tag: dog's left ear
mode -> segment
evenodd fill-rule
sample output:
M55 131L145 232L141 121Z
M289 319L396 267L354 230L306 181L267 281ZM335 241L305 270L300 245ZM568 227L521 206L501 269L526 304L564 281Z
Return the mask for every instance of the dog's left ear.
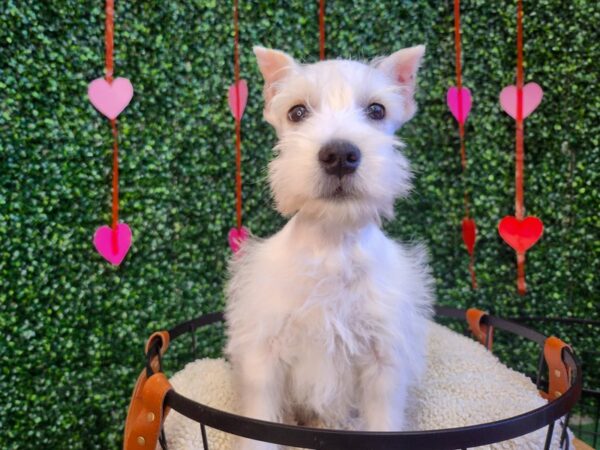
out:
M420 45L413 47L407 48L397 51L389 56L378 61L376 67L385 72L400 84L408 87L414 90L416 82L416 75L421 63L425 50L425 45Z
M406 106L407 120L413 115L416 110L416 105L414 101L414 94L416 86L416 76L425 52L425 45L420 45L397 51L389 56L375 62L375 67L383 71L403 87L407 95L407 102Z

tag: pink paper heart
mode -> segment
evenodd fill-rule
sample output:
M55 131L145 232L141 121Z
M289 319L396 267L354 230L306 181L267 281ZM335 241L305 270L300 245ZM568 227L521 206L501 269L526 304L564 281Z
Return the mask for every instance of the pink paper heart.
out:
M450 87L447 92L447 104L452 114L459 123L464 124L470 112L472 104L472 99L470 90L463 86L460 91L457 87Z
M130 81L125 78L120 77L115 79L110 83L104 78L98 78L91 82L88 87L88 96L93 106L101 112L105 116L110 119L115 119L129 104L133 96L133 87Z
M523 100L522 120L527 117L537 108L541 101L543 96L543 90L537 83L531 82L524 85L522 90ZM514 84L506 87L500 92L500 103L504 111L514 119L517 119L517 95L518 89Z
M230 108L233 115L236 120L241 120L247 103L248 93L248 89L246 80L240 79L238 83L238 87L236 90L236 83L232 84L229 88L228 95L228 103ZM239 92L239 100L238 97L238 90Z
M119 223L115 232L110 226L102 226L97 229L94 235L93 242L98 252L108 261L114 265L119 265L125 257L128 252L131 245L132 232L129 226L124 223Z
M240 249L242 245L249 235L249 230L243 226L239 229L235 227L230 229L228 236L228 241L231 249L233 253L237 253Z

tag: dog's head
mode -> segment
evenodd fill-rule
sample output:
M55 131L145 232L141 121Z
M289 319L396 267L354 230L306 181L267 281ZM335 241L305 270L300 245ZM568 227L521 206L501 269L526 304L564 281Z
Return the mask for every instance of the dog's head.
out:
M393 216L395 198L408 194L410 187L410 172L408 162L398 149L402 144L394 135L395 131L413 116L416 110L414 95L417 71L424 52L424 45L401 50L367 64L345 60L334 60L302 65L281 51L258 47L254 48L260 70L264 78L265 118L276 130L279 140L275 148L276 156L269 166L269 178L278 210L285 215L291 215L299 211L309 215L343 224L353 224Z

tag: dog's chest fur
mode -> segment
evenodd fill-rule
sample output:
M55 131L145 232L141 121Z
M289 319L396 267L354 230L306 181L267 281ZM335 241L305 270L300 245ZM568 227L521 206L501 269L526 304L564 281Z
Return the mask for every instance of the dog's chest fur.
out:
M403 259L401 249L374 225L335 242L309 240L293 219L282 231L272 238L247 248L247 253L234 269L229 289L228 321L231 325L228 350L231 354L265 348L269 358L280 362L284 405L289 410L302 410L311 415L315 414L331 424L347 422L348 414L359 408L358 379L363 368L386 362L390 352L394 352L393 360L405 359L409 368L412 358L406 345L408 333L413 343L419 340L423 317L418 296L411 298L410 283L422 283L413 273L411 265ZM307 230L312 236L315 230Z
M298 410L298 404L301 408L309 409L320 415L327 410L343 412L345 418L349 410L357 408L355 390L360 365L373 356L373 329L370 325L371 318L368 309L369 298L376 297L375 287L368 283L370 267L365 250L358 242L347 242L335 252L303 254L297 263L305 266L299 272L303 274L298 281L303 288L299 290L290 286L289 292L296 291L283 325L273 340L273 351L277 353L284 364L287 392L292 408Z

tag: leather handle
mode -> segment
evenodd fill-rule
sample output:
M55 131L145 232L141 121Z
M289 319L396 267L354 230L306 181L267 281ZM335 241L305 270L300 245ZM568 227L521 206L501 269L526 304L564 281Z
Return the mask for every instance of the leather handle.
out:
M145 353L147 354L155 340L160 340L161 342L159 346L160 352L161 355L165 353L169 346L170 340L170 336L168 331L162 331L154 332L149 338L146 343L145 348Z
M560 339L554 336L549 336L544 343L544 357L548 367L549 373L549 381L548 392L541 391L540 395L544 398L551 401L559 397L567 391L571 384L571 374L569 369L563 359L563 352L565 348L572 349Z
M157 444L160 431L162 424L169 411L163 408L165 395L172 389L172 387L165 375L161 372L153 374L150 378L146 378L146 372L144 369L138 378L131 401L129 408L125 426L123 450L154 450Z
M488 350L492 351L493 339L493 327L482 323L483 319L488 314L476 308L471 308L466 311L466 320L470 329L474 336L482 345L486 346Z
M159 344L159 350L158 354L154 356L150 362L149 362L153 372L156 373L161 371L159 356L163 356L169 346L170 338L169 331L162 331L154 332L147 341L145 345L145 354L147 358L148 354L153 345L156 341L160 341Z
M123 446L123 450L155 450L162 425L168 413L168 408L164 408L164 400L166 395L172 388L166 376L160 370L159 355L163 355L169 346L170 337L168 331L160 331L152 334L146 343L145 348L146 357L157 339L161 341L159 345L159 352L151 359L150 364L154 372L149 378L147 369L142 370L136 382L129 407L125 425Z

